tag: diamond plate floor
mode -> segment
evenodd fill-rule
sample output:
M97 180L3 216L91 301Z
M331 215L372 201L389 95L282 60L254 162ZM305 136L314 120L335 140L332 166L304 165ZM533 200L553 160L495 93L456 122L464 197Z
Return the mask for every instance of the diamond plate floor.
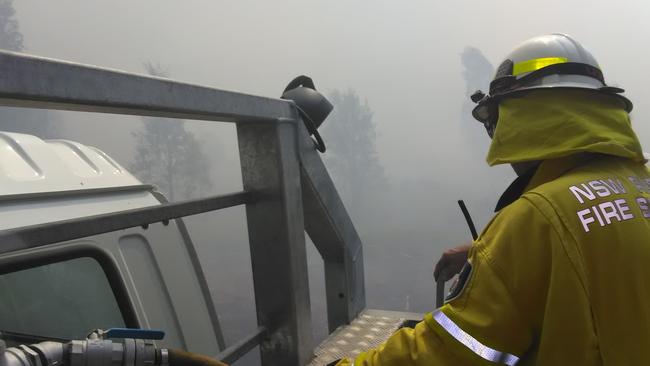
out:
M340 327L336 330L322 343L315 350L315 357L307 366L324 366L336 360L348 357L353 358L365 350L375 348L381 344L407 321L420 320L423 318L423 314L375 310L368 309L363 311L359 316L348 325Z

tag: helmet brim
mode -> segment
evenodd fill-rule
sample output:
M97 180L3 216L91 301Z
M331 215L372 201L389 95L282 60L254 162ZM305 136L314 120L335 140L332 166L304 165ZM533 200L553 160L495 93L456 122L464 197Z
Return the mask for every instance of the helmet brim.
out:
M503 99L521 96L528 92L536 90L561 89L583 90L610 95L620 100L624 103L626 112L629 113L633 110L633 103L621 93L625 91L620 88L607 86L603 87L595 87L591 85L587 85L576 83L557 83L555 84L548 84L521 88L513 91L493 96L484 102L480 103L472 109L472 116L479 122L485 124L495 117L491 115L496 111L488 104L497 104Z
M514 96L521 92L534 91L532 90L555 89L577 89L596 92L614 96L624 102L626 112L630 113L633 109L633 103L628 98L621 94L625 91L620 88L607 86L601 87L596 87L592 85L579 83L571 83L563 82L561 83L557 83L540 85L521 88L511 92L499 95L497 99L501 99Z

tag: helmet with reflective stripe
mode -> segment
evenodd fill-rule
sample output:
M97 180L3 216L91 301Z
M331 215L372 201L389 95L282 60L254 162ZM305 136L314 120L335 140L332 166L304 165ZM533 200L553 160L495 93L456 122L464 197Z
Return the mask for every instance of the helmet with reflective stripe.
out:
M597 61L582 45L568 35L559 33L535 37L522 43L514 49L500 65L493 80L490 84L489 96L479 91L471 96L472 100L478 104L472 112L474 118L485 124L488 133L492 136L498 116L498 103L501 99L530 90L554 88L576 88L611 94L621 99L624 103L628 112L632 111L632 103L621 94L625 90L615 87L607 86Z

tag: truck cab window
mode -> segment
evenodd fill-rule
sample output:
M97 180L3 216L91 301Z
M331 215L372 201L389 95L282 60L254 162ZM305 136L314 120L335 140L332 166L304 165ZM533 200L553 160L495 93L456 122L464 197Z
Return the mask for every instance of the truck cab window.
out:
M125 323L108 280L100 264L93 258L81 257L0 275L0 331L5 331L49 337L69 339L84 339L90 330L98 328L125 327Z

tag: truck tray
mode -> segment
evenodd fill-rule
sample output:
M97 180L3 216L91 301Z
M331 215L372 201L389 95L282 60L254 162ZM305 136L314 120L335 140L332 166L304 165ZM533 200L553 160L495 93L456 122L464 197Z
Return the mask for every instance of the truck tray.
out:
M342 326L337 329L314 350L315 357L307 366L325 366L338 359L355 357L360 353L366 350L378 347L382 343L397 330L405 325L411 324L424 318L422 314L402 312L377 310L366 309L355 319L348 325Z

